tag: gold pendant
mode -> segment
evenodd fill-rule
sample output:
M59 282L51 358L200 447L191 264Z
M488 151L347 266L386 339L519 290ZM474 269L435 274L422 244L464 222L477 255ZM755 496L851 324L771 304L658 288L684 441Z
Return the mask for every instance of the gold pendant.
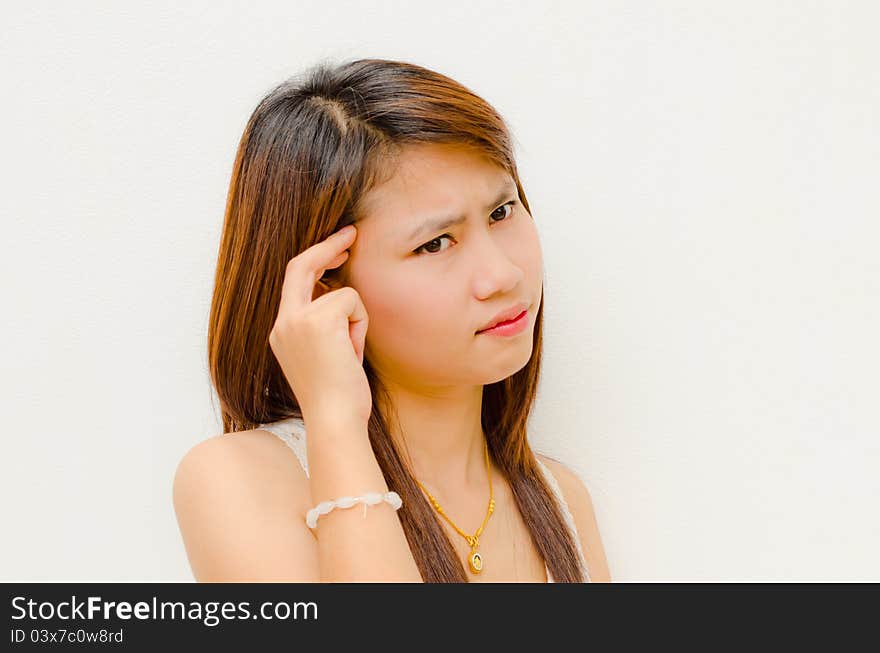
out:
M483 563L482 558L480 553L474 550L471 554L468 559L469 566L472 573L477 574L481 572L483 567Z

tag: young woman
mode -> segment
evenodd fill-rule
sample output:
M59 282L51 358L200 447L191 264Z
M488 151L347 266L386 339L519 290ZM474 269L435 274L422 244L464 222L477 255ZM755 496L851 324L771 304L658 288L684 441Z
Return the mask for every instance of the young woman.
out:
M193 574L199 581L406 582L570 582L611 581L589 493L577 475L557 461L531 451L526 425L538 386L542 347L543 263L537 230L518 176L508 127L492 106L460 84L423 66L368 58L334 66L323 63L273 89L257 106L240 141L227 202L208 332L209 370L221 403L224 433L196 444L181 460L174 479L174 505ZM320 503L370 494L373 502L343 502L308 524L306 515Z

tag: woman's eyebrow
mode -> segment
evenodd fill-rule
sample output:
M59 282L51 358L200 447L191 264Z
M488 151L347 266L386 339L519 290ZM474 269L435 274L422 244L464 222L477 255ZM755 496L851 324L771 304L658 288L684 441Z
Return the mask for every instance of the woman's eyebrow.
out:
M423 222L410 233L407 238L407 243L424 233L437 231L445 229L451 226L460 224L466 221L466 216L462 215L456 216L447 216L449 215L431 218ZM505 183L496 196L485 208L487 211L494 208L512 192L516 190L515 184L510 180Z

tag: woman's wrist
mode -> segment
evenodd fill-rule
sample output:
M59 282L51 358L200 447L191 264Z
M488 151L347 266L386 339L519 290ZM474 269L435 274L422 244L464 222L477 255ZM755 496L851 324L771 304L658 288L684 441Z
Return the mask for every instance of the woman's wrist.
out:
M306 431L310 433L314 431L321 440L336 440L349 441L353 438L360 439L368 433L368 424L367 420L345 411L325 409L307 412L303 410L303 415Z

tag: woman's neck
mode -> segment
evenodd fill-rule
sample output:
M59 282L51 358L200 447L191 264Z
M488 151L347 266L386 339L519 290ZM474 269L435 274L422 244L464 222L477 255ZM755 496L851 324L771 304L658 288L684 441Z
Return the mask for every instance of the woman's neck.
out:
M427 487L455 489L459 492L486 487L485 435L481 423L482 399L482 386L468 389L458 388L438 392L435 388L430 394L398 390L392 393L394 409L389 413L389 427L394 440L416 479Z

